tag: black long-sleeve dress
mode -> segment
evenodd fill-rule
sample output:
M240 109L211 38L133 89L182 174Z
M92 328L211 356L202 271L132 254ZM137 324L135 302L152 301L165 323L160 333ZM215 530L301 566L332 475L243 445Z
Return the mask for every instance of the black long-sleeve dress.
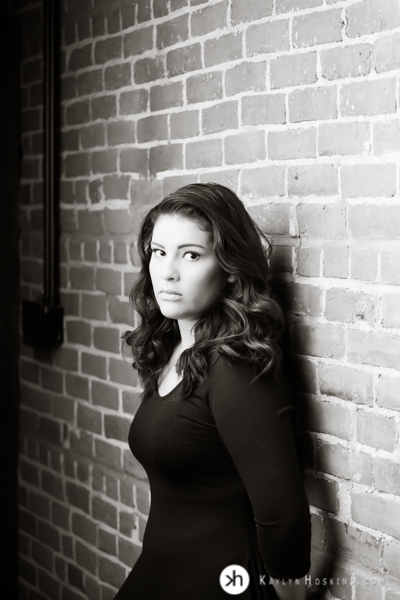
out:
M142 553L114 600L226 600L228 594L220 587L219 578L223 568L233 564L243 566L250 575L250 586L239 596L244 600L276 598L272 585L268 585L269 575L275 578L300 578L308 572L310 565L310 514L298 464L289 413L293 401L285 382L277 383L273 375L265 375L252 385L253 371L249 365L232 363L218 354L211 363L207 380L196 389L188 399L176 400L180 384L166 396L160 397L156 392L141 404L132 423L129 434L130 448L147 472L151 491L151 508L144 536Z

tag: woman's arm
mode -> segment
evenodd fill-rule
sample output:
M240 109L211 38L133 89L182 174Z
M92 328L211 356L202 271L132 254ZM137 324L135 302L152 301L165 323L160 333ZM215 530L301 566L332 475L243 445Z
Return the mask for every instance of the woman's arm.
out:
M277 383L272 374L264 376L252 385L253 373L251 367L245 363L233 364L221 356L214 364L209 375L209 402L219 433L231 456L242 479L253 508L257 530L259 545L267 573L273 578L302 578L310 569L310 513L298 463L289 414L292 408L292 400L288 386L283 382ZM282 600L303 599L305 586L288 586L278 582L275 586L278 595Z
M307 595L307 586L305 581L305 577L303 577L297 581L300 583L289 582L283 583L282 582L273 580L273 584L276 594L280 600L305 600Z

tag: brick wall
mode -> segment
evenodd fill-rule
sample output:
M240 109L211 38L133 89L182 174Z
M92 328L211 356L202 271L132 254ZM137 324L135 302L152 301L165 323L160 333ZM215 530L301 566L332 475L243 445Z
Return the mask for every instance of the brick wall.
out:
M127 296L138 269L135 242L141 215L165 194L188 182L218 181L233 188L274 241L273 269L284 285L291 302L289 315L302 415L310 450L304 475L313 517L313 581L328 574L336 579L326 596L346 600L400 600L400 471L399 466L400 268L399 150L400 3L393 0L165 0L62 0L61 296L65 312L65 344L54 352L40 352L21 345L21 414L20 499L21 600L111 600L139 554L150 501L145 474L130 452L125 439L141 393L134 372L120 354L120 334L134 323ZM42 286L41 131L42 116L41 3L20 0L21 34L21 118L23 159L21 177L21 285L23 298L37 298Z

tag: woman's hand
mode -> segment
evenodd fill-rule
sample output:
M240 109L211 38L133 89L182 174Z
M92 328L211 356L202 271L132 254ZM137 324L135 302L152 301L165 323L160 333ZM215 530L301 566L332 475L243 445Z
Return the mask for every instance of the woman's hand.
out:
M284 582L278 579L271 578L277 597L281 600L305 600L307 595L307 586L305 581L305 577L301 578L301 579Z

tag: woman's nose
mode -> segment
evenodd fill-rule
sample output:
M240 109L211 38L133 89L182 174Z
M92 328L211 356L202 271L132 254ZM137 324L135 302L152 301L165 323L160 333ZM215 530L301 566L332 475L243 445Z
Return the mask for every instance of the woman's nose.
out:
M160 274L163 279L168 280L178 280L179 278L179 274L174 260L172 260L164 259Z

